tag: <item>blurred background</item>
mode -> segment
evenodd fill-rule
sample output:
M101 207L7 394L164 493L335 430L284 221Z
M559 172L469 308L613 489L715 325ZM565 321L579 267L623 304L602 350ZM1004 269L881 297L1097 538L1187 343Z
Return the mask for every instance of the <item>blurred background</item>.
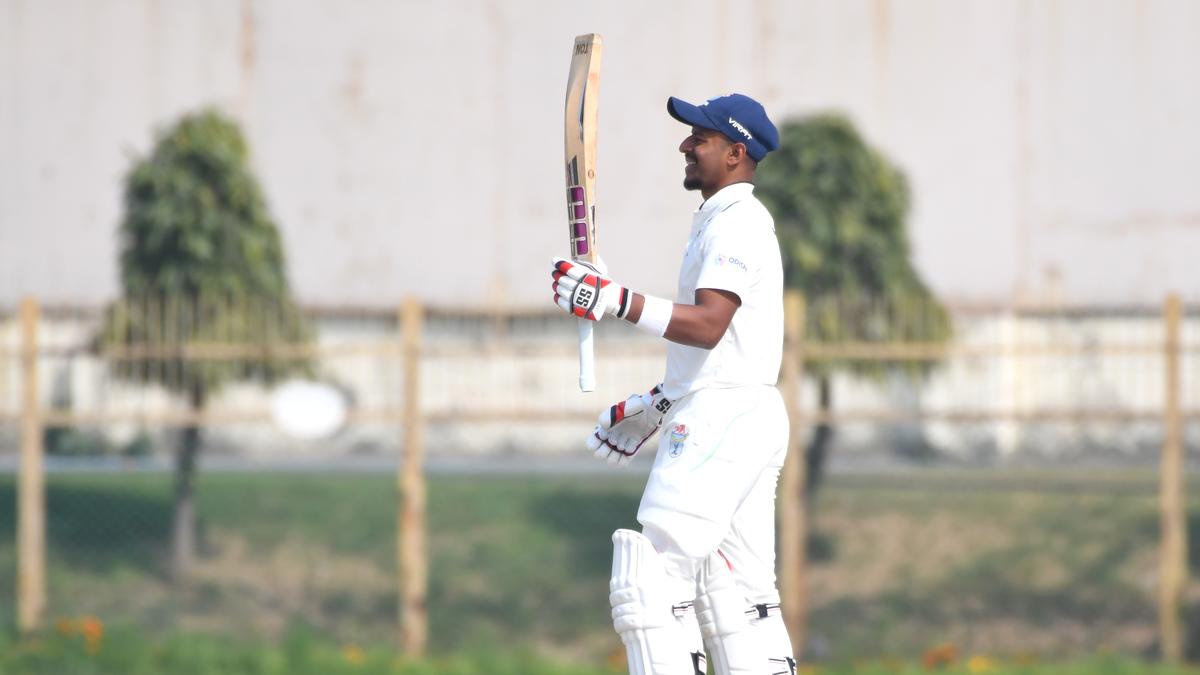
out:
M1189 582L1200 506L1188 493L1200 438L1200 267L1200 172L1200 5L1187 0L614 2L0 1L0 672L521 672L622 672L625 655L607 617L611 530L632 527L650 456L619 472L588 457L582 442L601 409L662 379L664 345L620 323L598 325L598 392L578 393L575 327L549 303L548 260L567 251L562 172L563 99L574 35L602 33L597 245L615 278L637 290L671 298L697 195L681 189L685 128L665 114L668 95L696 102L735 90L760 99L783 133L783 147L761 164L756 192L775 215L789 290L787 359L781 380L793 421L791 472L779 495L784 590L801 667L839 673L912 669L1137 672L1200 655L1197 588Z

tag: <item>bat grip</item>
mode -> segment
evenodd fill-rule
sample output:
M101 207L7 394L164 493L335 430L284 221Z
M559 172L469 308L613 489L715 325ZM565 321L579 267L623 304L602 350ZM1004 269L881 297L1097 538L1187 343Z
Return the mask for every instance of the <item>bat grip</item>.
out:
M578 319L579 325L579 364L580 368L579 381L579 387L582 392L591 392L595 390L596 381L594 364L593 331L594 327L593 322L585 319Z

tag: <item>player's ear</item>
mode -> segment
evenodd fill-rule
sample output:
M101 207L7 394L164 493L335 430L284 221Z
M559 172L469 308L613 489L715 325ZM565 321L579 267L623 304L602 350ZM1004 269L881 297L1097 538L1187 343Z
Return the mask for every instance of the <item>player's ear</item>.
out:
M744 161L748 158L748 152L744 143L731 143L728 148L727 155L726 155L728 164L732 167L737 165Z

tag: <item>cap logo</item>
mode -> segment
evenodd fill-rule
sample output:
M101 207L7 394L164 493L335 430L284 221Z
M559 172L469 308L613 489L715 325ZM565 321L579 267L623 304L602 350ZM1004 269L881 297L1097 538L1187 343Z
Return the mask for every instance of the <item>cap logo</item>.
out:
M730 117L728 119L730 125L732 126L749 140L753 140L753 137L749 131L737 121L734 118Z

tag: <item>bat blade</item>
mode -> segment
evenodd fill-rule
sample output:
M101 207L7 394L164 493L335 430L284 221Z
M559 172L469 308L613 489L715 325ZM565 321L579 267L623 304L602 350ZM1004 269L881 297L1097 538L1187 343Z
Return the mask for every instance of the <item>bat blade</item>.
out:
M574 42L565 103L565 156L569 233L572 257L587 262L596 262L595 210L597 127L602 40L596 33L578 36Z
M566 191L570 252L573 259L593 264L597 261L595 215L596 145L602 39L598 34L586 34L575 38L566 93L564 123ZM593 327L590 321L580 319L580 389L585 392L593 391L595 387L593 338Z

